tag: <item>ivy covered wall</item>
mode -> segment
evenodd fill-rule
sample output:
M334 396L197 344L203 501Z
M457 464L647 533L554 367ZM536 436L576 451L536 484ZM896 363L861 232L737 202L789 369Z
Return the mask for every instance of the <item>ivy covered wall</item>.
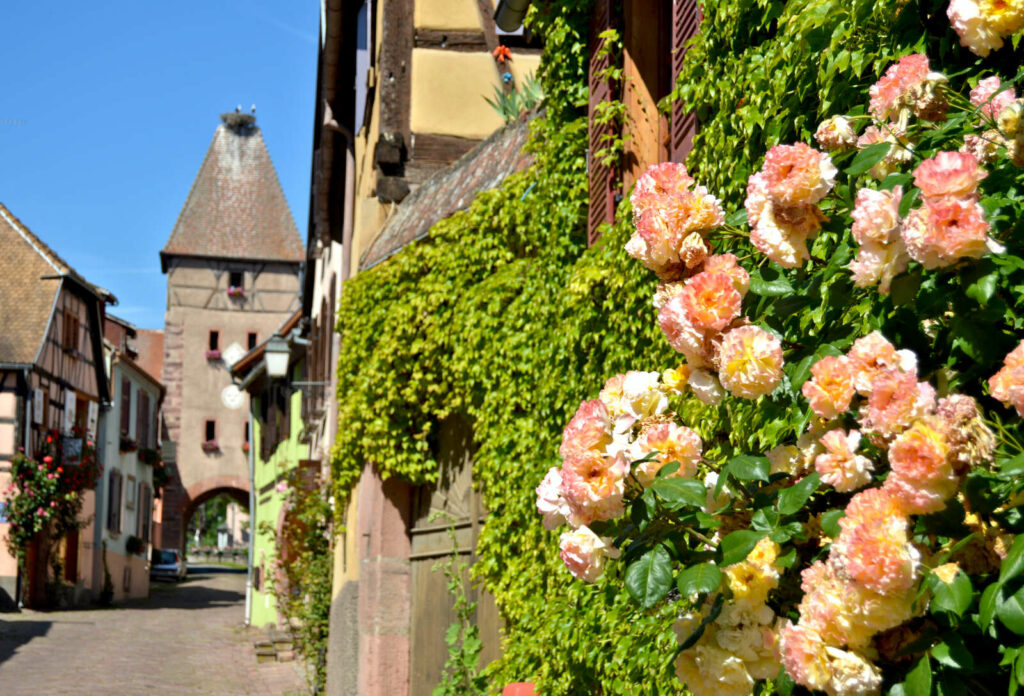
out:
M419 483L435 479L434 440L437 423L452 411L471 418L478 447L473 473L491 512L481 538L475 576L496 598L507 624L503 658L488 668L494 691L512 681L535 680L544 694L672 693L680 689L672 667L678 644L670 628L677 612L669 605L642 613L632 605L614 574L591 586L573 580L557 558L557 534L544 530L535 509L534 489L548 468L557 464L561 431L582 399L593 398L609 376L631 369L660 370L680 362L660 333L650 299L657 281L622 251L630 231L628 201L597 246L586 248L586 75L588 2L534 2L531 20L546 42L541 78L548 96L546 113L532 124L535 166L478 197L467 210L437 224L427 238L346 283L337 319L343 347L338 367L339 433L332 455L335 496L345 501L367 460L383 474ZM808 139L823 116L851 111L892 59L919 49L942 59L947 74L972 61L957 49L941 3L894 0L727 0L704 5L704 20L674 94L696 108L703 124L687 166L732 211L741 211L746 180L771 144ZM757 453L793 434L798 424L747 408L704 407L692 399L675 406L707 444L706 454L739 445ZM841 317L827 308L835 300L826 281L850 256L826 233L814 255L833 260L779 321L803 321L807 332L821 332ZM745 260L751 250L743 232L715 240L717 252L732 251ZM879 303L863 324L877 324L893 307ZM783 285L761 286L748 300L755 305ZM764 303L746 312L759 319L769 311ZM809 356L827 339L824 335L806 348Z

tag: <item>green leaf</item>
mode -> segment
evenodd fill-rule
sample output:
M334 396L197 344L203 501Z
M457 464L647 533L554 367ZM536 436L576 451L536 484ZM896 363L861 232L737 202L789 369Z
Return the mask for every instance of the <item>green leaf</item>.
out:
M850 165L844 171L851 176L857 176L869 170L876 164L886 157L892 145L888 141L871 145L862 150L855 156Z
M1005 588L1001 587L996 597L996 615L1006 627L1018 635L1024 635L1024 587L1008 597L1004 596Z
M661 467L656 473L656 478L666 478L677 472L680 467L680 463L677 461L672 461Z
M845 511L842 509L834 509L826 512L821 515L820 522L822 530L829 536L833 538L837 537L841 530L839 524L839 520L845 516Z
M972 299L976 300L980 305L986 305L994 293L996 288L998 277L998 273L991 273L978 279L966 288L966 295Z
M711 563L702 563L687 568L680 573L676 580L676 586L682 595L687 596L710 593L716 590L720 587L722 579L722 572L717 566Z
M1024 454L1020 454L1013 458L1000 463L1000 467L999 474L1005 477L1012 477L1024 475Z
M720 548L722 555L721 566L725 567L743 561L760 540L767 534L761 531L747 530L737 530L729 534L721 540Z
M996 607L996 596L1001 587L998 583L992 583L983 591L979 605L979 610L978 615L981 628L985 629L990 626L995 615Z
M672 584L671 558L665 547L659 544L646 552L639 558L628 566L625 575L625 584L630 595L645 609L650 608L666 595Z
M958 633L951 633L946 635L943 641L934 646L931 650L931 655L941 664L955 669L967 671L973 669L974 665L973 657L966 645L962 636Z
M749 291L755 295L764 296L784 296L793 294L795 290L786 278L782 277L772 281L766 281L759 277L751 275L749 287Z
M707 498L706 489L702 483L693 479L667 478L665 479L656 479L651 488L658 497L664 501L672 510L686 505L703 508Z
M1009 552L1001 565L999 577L999 583L1003 584L1018 576L1024 569L1024 536L1017 536Z
M917 663L908 673L903 683L906 696L930 696L932 684L932 673L929 656L925 655L919 659Z
M778 497L777 508L782 515L795 514L804 506L820 483L820 476L815 472L806 476L793 486L780 491Z
M894 278L891 284L891 297L894 305L899 306L909 304L914 300L921 286L923 276L920 268L917 268L910 272L902 274Z
M929 581L933 594L929 607L931 611L949 613L959 617L969 608L973 597L973 588L969 577L963 572L958 570L951 583L947 584L934 574L930 576Z
M770 462L767 457L744 454L733 458L728 463L723 471L733 476L740 481L745 481L758 480L767 482L769 480Z

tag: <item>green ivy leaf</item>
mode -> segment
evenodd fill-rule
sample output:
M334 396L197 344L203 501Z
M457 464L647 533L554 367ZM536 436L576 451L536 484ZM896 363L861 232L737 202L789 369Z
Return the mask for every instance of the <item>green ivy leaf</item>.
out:
M903 683L906 696L930 696L932 688L932 671L929 657L926 655L919 659L915 666L908 672Z
M729 534L721 540L720 549L722 553L721 566L725 567L743 561L749 554L760 540L767 534L763 531L747 530L737 530Z
M804 506L820 483L820 476L815 472L806 476L794 485L779 492L777 506L779 513L783 515L795 514Z
M676 580L676 586L682 595L687 596L711 593L720 587L722 579L722 572L717 566L711 563L703 563L687 568L680 573Z
M656 479L651 488L657 496L661 499L672 509L677 509L686 505L703 508L707 498L707 491L701 482L691 479L667 478L665 479Z
M886 157L892 145L888 141L871 145L862 150L855 156L850 165L844 170L848 175L852 177L858 176L869 170Z
M970 606L973 596L973 588L969 577L964 573L958 570L951 583L944 582L937 576L933 574L929 577L929 585L933 593L929 607L931 611L948 613L960 618Z
M665 547L659 544L646 552L639 558L628 566L625 575L625 582L627 590L633 599L639 603L642 608L647 609L651 607L659 601L666 595L672 584L671 558Z

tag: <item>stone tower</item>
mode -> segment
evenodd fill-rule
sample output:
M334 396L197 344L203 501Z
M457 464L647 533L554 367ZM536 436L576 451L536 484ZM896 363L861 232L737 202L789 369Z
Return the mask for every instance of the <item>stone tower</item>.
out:
M230 113L223 116L168 241L160 254L162 271L167 274L167 307L165 317L165 348L162 377L167 390L164 405L166 437L173 444L164 451L177 473L164 491L161 545L165 548L183 548L186 523L198 505L219 493L227 493L248 506L248 435L249 406L247 394L233 386L227 367L251 349L268 339L299 308L300 266L304 259L304 247L261 134L253 115Z

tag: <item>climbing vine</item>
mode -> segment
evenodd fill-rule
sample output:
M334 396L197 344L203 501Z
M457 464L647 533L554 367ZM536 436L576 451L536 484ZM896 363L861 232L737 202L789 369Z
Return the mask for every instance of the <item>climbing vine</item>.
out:
M344 505L367 461L384 477L397 476L416 484L437 479L436 427L448 415L461 412L473 422L475 444L474 479L484 495L489 516L482 532L473 576L495 597L506 624L502 657L486 669L492 692L513 681L534 680L544 694L673 693L679 690L674 664L678 643L671 627L679 611L668 602L641 609L628 597L622 564L612 564L593 586L573 581L557 558L557 536L546 530L536 514L534 489L546 470L558 464L562 430L582 400L597 394L609 376L629 370L660 370L681 360L662 337L651 302L657 281L622 251L633 228L628 200L596 246L586 247L587 177L586 73L589 2L535 2L529 19L546 42L539 78L544 88L546 113L531 124L533 166L477 197L469 208L435 224L428 237L346 283L336 325L344 340L338 367L339 430L332 456L334 495ZM959 48L939 3L898 0L734 0L704 4L704 19L673 97L696 109L702 125L688 163L695 176L724 201L731 227L715 247L745 257L753 252L742 225L745 184L772 144L810 139L824 115L854 112L864 90L898 57L916 51L943 56L943 71L962 84L958 71L975 60ZM816 269L814 278L770 269L758 272L748 314L773 324L796 321L826 327L839 287L823 278L843 260ZM795 437L800 424L783 417L767 419L751 405L707 406L690 399L676 409L697 430L711 455L739 447L760 453ZM834 251L835 235L824 234L812 253L821 260ZM907 310L878 300L877 313ZM797 362L814 353L828 337L822 336Z

